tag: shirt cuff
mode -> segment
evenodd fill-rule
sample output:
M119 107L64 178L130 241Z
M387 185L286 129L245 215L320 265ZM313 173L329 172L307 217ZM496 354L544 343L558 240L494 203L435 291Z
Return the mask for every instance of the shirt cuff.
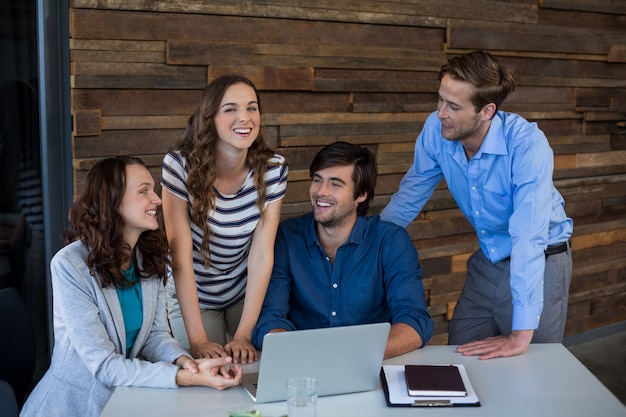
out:
M405 316L393 321L391 325L398 323L402 323L406 324L414 329L418 334L422 340L422 347L426 346L432 337L434 328L434 321L429 317L425 317L418 319L414 320Z
M538 328L543 305L531 306L519 306L513 305L512 322L512 330L533 330Z
M262 344L264 336L272 330L279 328L284 329L288 331L292 331L296 330L294 325L290 321L280 319L276 319L271 321L262 323L257 325L253 331L252 340L253 344L258 350L262 350Z

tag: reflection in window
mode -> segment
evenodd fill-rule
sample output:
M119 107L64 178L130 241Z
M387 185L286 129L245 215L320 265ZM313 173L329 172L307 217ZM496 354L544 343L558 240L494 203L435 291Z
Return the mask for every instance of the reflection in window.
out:
M44 257L41 173L41 149L37 68L36 1L11 0L0 2L0 103L0 288L13 287L20 293L33 323L37 345L37 363L35 378L41 378L48 365L48 343L46 293L46 267Z

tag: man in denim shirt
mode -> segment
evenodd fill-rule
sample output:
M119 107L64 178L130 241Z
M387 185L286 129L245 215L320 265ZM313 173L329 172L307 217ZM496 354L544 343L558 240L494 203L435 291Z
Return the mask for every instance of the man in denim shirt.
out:
M366 217L369 203L373 198L377 173L374 155L367 148L339 141L323 148L315 157L310 167L311 183L309 193L314 213L281 222L275 244L275 263L260 316L253 335L253 343L261 349L264 335L270 332L353 325L389 321L392 325L384 357L392 357L424 346L432 336L433 324L426 305L417 252L405 230L391 223L383 222L378 216Z
M381 214L381 218L405 227L417 216L441 180L445 180L460 209L476 231L480 248L467 261L467 280L456 306L449 330L449 344L459 345L458 351L466 355L481 355L481 359L516 355L525 352L530 342L562 342L567 314L568 291L572 274L570 242L573 226L572 220L565 215L563 198L553 185L552 176L554 166L553 153L544 134L536 125L515 114L498 110L515 85L512 71L485 52L476 51L450 59L441 69L438 110L429 116L416 142L413 165L402 180L399 190Z

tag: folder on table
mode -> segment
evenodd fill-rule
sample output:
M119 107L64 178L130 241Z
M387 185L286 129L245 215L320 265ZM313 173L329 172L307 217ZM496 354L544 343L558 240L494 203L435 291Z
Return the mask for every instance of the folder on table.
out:
M439 390L442 386L432 378L430 387L433 389L428 389L428 381L419 389L424 389L423 393L428 394L438 394L436 395L411 395L407 386L407 381L405 371L405 365L383 365L380 376L387 405L390 407L424 407L447 406L453 407L464 406L480 406L480 402L472 386L464 366L460 364L452 364L456 369L461 379L464 390L462 393L456 392L460 389L457 384L456 390L453 390L452 395L441 395L452 393ZM424 368L420 371L427 372L437 372L437 369L429 368ZM449 369L443 370L448 376ZM421 370L417 368L409 368L412 370ZM447 364L442 366L448 367L451 365ZM414 394L419 392L414 391Z

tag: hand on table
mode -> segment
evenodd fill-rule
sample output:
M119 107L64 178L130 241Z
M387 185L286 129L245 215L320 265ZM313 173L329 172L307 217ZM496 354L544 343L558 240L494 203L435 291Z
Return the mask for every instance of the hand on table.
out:
M240 364L252 363L258 359L258 353L251 340L243 338L236 338L226 344L224 348L227 353L232 356L234 364L242 363Z
M220 344L212 342L205 340L204 342L193 344L190 347L191 354L195 358L214 358L225 357L229 356L228 354Z
M476 355L480 355L480 360L502 357L507 357L519 355L526 351L531 341L534 330L517 330L512 332L507 336L496 336L481 340L468 343L458 346L457 351L465 356Z

